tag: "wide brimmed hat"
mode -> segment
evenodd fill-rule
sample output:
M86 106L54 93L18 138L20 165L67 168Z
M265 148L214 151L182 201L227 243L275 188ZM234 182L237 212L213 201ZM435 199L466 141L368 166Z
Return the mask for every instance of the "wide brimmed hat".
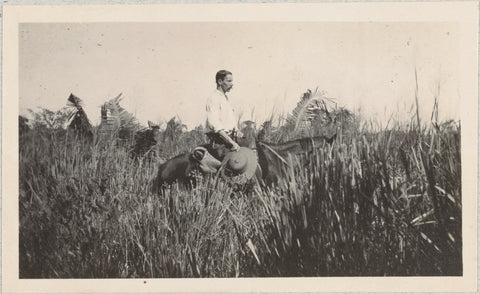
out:
M227 153L222 162L221 172L224 177L228 178L229 181L240 184L244 184L254 177L258 166L258 161L256 152L254 150L244 147L240 147L238 151L232 151Z

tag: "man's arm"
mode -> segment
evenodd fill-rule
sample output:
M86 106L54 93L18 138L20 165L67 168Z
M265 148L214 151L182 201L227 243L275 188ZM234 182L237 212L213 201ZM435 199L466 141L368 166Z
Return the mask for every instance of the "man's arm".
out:
M231 150L234 151L238 151L240 147L233 139L229 137L227 133L222 129L223 130L216 131L223 139L226 142L230 143L232 146Z
M207 100L206 107L206 113L208 126L206 126L212 129L210 130L217 132L221 124L219 116L220 108L220 107L216 101L211 97Z

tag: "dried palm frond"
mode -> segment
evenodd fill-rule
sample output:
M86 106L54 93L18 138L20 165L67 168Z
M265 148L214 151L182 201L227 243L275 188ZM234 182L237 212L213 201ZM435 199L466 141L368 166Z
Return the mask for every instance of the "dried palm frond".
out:
M68 121L68 129L74 130L78 134L82 136L89 137L93 137L92 126L83 108L83 101L78 97L72 94L71 93L68 99L67 106L71 108L75 108L75 110L71 110Z
M68 100L67 105L68 106L77 108L77 110L82 111L83 111L83 101L78 97L73 94L70 94L69 98L66 100Z
M102 123L106 123L116 128L122 127L132 123L136 123L135 121L135 117L121 106L120 103L123 99L121 92L118 96L106 102L102 107L102 118L107 121L102 121Z
M317 88L314 92L307 90L302 96L300 100L295 108L287 119L287 124L293 127L293 131L297 131L310 126L312 121L320 119L330 121L331 119L330 111L337 108L337 103L332 99L327 97L325 93Z
M123 98L121 92L118 96L104 103L101 108L101 113L102 119L100 128L104 131L114 133L118 133L120 139L133 139L135 133L143 128L136 119L134 115L125 110L120 104Z

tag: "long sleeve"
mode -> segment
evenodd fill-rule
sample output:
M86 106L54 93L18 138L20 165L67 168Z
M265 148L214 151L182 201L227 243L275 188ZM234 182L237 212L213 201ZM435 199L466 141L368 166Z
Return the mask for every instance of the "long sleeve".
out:
M221 125L222 125L220 117L220 111L221 111L219 103L213 99L212 98L214 97L211 97L207 99L206 109L207 119L206 127L211 130L214 131L218 131L222 129Z

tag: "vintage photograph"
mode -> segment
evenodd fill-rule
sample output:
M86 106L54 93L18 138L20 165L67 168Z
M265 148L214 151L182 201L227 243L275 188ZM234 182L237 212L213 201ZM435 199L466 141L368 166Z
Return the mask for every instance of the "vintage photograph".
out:
M20 281L34 279L112 279L371 277L460 277L464 276L464 196L462 176L464 121L462 104L478 97L464 97L462 25L452 21L226 21L207 21L36 21L18 23L18 151L18 277Z

